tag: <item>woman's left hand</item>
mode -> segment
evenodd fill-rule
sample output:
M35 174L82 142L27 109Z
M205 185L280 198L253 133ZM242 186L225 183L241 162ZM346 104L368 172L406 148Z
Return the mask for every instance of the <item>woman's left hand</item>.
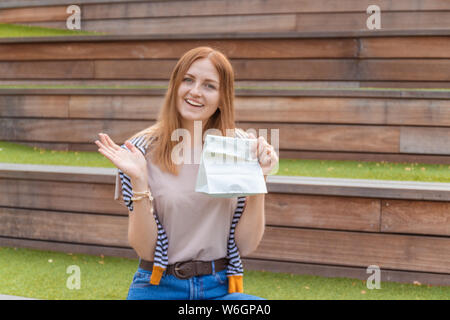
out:
M259 136L257 140L257 152L258 160L261 166L264 176L266 176L272 172L273 168L277 165L279 160L278 156L273 147L273 146L268 143L263 136ZM252 133L248 133L252 139L256 139L255 135Z

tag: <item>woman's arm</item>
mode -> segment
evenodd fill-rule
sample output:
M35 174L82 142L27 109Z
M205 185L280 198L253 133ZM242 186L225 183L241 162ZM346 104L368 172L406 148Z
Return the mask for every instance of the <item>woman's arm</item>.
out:
M244 256L248 255L256 250L263 236L265 228L265 194L252 195L247 197L247 202L242 215L235 229L235 241L241 255ZM256 152L259 162L261 166L265 181L267 180L267 176L278 163L278 156L272 146L268 144L264 137L260 136L258 140L255 152ZM256 138L251 132L250 135L251 138Z
M158 231L155 219L153 214L151 201L147 197L137 201L133 201L133 211L129 211L128 240L130 245L143 260L153 261L157 238ZM145 178L131 179L132 188L136 191L144 191L148 190L148 185L145 179L148 177L147 172L141 176Z
M247 197L246 204L242 215L235 229L235 241L241 255L244 256L248 255L256 250L263 236L265 228L265 212L264 208L265 202L265 194L259 194ZM266 181L267 176L265 176Z
M132 190L127 190L127 194L133 191L140 192L148 190L147 177L147 161L142 151L129 141L125 142L125 149L114 143L107 134L99 133L100 139L95 141L96 145L99 147L98 151L111 161L118 169L128 176ZM153 261L158 231L156 223L152 210L152 205L148 197L144 199L133 201L133 211L129 208L128 242L142 259Z

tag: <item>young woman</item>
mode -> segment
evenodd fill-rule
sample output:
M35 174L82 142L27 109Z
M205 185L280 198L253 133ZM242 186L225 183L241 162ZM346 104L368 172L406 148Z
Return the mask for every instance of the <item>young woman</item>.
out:
M235 128L234 107L234 72L228 59L220 52L209 47L199 47L186 52L180 59L172 72L167 93L156 124L135 134L121 146L116 145L107 134L99 134L101 140L96 142L99 152L109 159L119 170L116 181L116 200L120 193L129 211L128 241L141 259L128 293L128 299L262 299L243 293L243 270L240 256L249 254L256 249L264 233L264 194L237 198L216 198L194 191L199 165L198 161L184 162L173 161L174 148L179 142L172 139L177 130L187 130L193 139L184 144L184 152L193 155L192 159L201 152L206 130L215 128L225 137L231 128L236 136L256 138L253 134L248 134ZM261 136L257 141L258 160L266 177L278 162L278 157L272 146ZM202 135L199 140L193 127L199 123L202 127Z

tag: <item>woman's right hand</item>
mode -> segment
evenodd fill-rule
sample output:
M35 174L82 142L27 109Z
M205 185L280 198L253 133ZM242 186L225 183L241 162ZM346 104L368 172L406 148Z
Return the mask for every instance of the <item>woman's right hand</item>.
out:
M141 151L128 141L125 142L125 146L131 151L129 151L119 146L112 141L110 137L106 134L99 133L100 141L96 140L95 143L99 147L98 151L108 159L119 169L128 176L133 179L137 179L147 172L147 162L144 156Z

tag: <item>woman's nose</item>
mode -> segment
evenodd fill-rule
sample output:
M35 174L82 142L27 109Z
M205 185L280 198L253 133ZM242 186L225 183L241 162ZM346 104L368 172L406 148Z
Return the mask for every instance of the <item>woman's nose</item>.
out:
M201 92L197 84L193 84L195 85L191 88L190 92L192 95L199 96L201 95Z

